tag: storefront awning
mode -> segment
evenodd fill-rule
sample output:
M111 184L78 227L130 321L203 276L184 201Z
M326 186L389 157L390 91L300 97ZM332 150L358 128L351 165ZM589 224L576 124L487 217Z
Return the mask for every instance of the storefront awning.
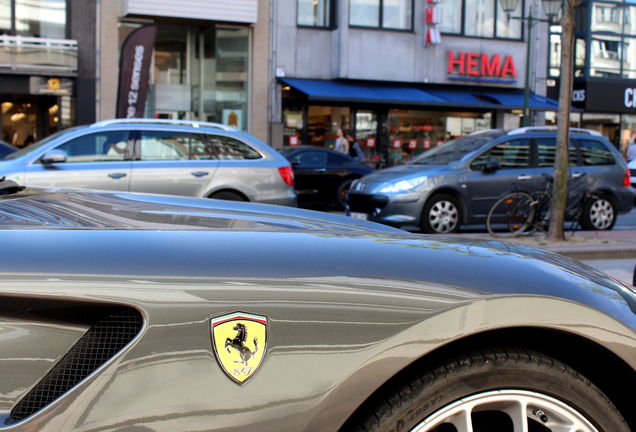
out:
M382 83L286 78L281 78L281 82L305 94L309 101L317 102L386 104L395 105L414 105L444 107L486 109L522 109L524 101L524 94L522 90L512 90L481 88L465 88L423 87ZM529 107L534 110L556 110L559 102L530 92L529 99Z

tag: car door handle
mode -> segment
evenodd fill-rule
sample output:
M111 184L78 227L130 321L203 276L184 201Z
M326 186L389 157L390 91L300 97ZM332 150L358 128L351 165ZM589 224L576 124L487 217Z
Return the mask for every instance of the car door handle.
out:
M577 178L581 177L584 173L578 172L576 172L572 174L572 178Z
M208 172L204 171L194 171L196 172L191 172L192 175L196 177L203 177L209 174Z
M521 175L517 177L517 180L529 180L533 177L530 175Z
M119 179L124 177L128 174L124 173L109 173L108 176L113 179Z

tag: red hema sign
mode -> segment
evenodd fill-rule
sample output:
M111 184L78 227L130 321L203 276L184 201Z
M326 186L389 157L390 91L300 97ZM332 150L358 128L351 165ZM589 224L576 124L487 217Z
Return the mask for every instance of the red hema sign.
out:
M498 54L491 55L480 53L455 52L451 51L448 54L448 74L454 76L460 76L464 79L477 79L481 78L502 79L515 79L517 75L513 58L509 55L504 58Z

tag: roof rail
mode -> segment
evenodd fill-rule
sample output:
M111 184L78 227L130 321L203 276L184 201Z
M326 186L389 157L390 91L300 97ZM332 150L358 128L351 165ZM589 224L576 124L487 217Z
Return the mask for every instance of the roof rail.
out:
M182 125L194 127L203 127L219 129L227 131L236 131L236 128L226 125L218 123L189 120L159 119L149 118L120 118L116 119L112 119L100 121L92 124L90 127L101 127L110 125L125 124L154 124L177 125Z
M531 126L529 127L523 127L511 130L507 132L508 135L512 135L521 134L528 132L535 131L557 131L557 126ZM602 134L595 130L579 128L570 128L571 133L572 132L586 134L597 136L602 136Z

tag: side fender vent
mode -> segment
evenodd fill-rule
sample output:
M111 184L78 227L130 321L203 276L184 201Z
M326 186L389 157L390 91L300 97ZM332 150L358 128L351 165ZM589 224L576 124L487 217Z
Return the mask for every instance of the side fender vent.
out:
M143 325L142 315L137 310L126 308L120 308L111 312L92 326L60 360L13 408L7 423L15 423L32 415L60 397L122 350L140 331Z

